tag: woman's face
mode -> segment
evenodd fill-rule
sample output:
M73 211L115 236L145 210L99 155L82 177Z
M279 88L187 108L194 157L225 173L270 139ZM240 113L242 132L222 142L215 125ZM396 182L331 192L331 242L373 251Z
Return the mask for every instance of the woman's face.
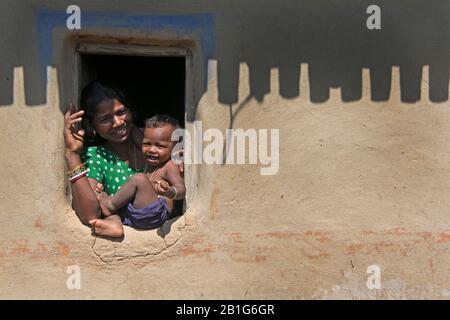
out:
M92 119L94 128L99 136L111 143L121 143L126 142L130 134L130 128L133 121L132 115L130 109L128 108L116 99L104 100L100 105L97 106L97 110Z

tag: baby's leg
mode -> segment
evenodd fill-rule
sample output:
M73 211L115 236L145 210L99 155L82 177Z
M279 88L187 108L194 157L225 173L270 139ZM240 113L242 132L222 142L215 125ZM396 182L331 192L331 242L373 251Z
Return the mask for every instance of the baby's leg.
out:
M130 178L128 182L121 186L121 187L113 197L109 197L107 204L108 208L113 211L126 205L131 202L133 202L133 206L137 209L141 209L147 206L152 203L158 199L156 192L152 184L144 173L137 173Z
M89 221L89 223L93 228L95 234L104 236L115 237L123 237L124 233L123 225L119 216L117 215L112 215L102 219L94 219Z
M166 201L169 213L172 213L174 205L174 200L170 199L171 198L164 197Z

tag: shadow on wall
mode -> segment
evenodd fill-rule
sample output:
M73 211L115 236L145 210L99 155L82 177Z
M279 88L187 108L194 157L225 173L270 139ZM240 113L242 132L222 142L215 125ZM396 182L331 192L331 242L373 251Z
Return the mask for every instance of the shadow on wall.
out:
M212 30L215 52L203 58L199 85L195 89L195 107L207 89L207 59L217 59L219 101L228 106L238 102L239 66L242 62L248 63L250 74L250 96L261 102L270 89L270 68L279 68L280 95L285 98L294 98L300 95L299 89L300 63L309 64L310 98L315 104L329 100L329 87L341 87L344 103L361 99L361 68L370 68L372 100L379 101L389 100L392 66L400 66L401 96L403 102L413 103L419 100L422 66L430 65L430 100L434 102L448 101L450 61L450 2L438 0L404 0L390 1L348 0L334 1L298 0L285 1L273 0L262 0L257 3L239 0L213 1L200 5L193 1L176 1L170 6L163 6L163 0L144 4L132 0L125 6L104 1L103 10L110 12L127 11L127 8L138 8L141 15L150 14L155 11L169 15L209 13L213 18ZM0 3L0 37L5 45L0 46L0 106L13 104L12 69L16 66L24 65L26 98L27 105L44 104L46 97L46 81L38 57L37 33L20 24L28 18L36 23L35 10L40 7L9 0ZM366 26L367 15L366 10L371 3L381 7L381 30L368 30ZM92 6L89 1L79 0L81 10L91 10ZM65 13L66 6L55 4L54 10L60 10Z

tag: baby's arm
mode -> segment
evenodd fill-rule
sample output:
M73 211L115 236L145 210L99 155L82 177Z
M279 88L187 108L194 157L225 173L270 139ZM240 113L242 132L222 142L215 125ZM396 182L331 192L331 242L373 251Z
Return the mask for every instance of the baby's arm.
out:
M165 170L164 175L165 179L169 182L169 186L166 192L167 197L173 200L185 199L186 189L183 177L181 177L179 167L170 160L169 160L164 168Z

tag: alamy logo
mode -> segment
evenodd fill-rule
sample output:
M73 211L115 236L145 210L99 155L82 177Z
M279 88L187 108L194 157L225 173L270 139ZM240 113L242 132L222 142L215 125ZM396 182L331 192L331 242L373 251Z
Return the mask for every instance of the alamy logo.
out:
M367 287L369 290L380 289L381 287L381 270L379 266L377 265L370 265L367 269L367 274L369 274L369 276L367 280Z
M260 175L274 175L278 173L279 167L279 129L242 129L227 129L224 136L220 129L210 128L203 132L201 121L195 121L193 128L193 138L188 130L180 129L175 130L172 135L172 141L181 141L173 148L172 155L172 159L175 163L179 163L183 160L185 164L237 164L241 165L248 164L256 165L259 164L263 166L260 170ZM183 150L183 156L179 155L180 150Z
M70 290L79 289L77 290L81 289L81 270L79 266L77 265L72 265L67 267L66 273L71 275L67 278L66 283L66 287Z
M371 14L368 18L366 24L367 28L370 30L377 30L381 29L381 10L379 6L375 5L371 5L367 8L366 12L367 14Z
M75 5L71 5L67 8L66 13L71 16L69 16L66 21L66 25L69 30L80 30L81 28L81 10L79 6Z

